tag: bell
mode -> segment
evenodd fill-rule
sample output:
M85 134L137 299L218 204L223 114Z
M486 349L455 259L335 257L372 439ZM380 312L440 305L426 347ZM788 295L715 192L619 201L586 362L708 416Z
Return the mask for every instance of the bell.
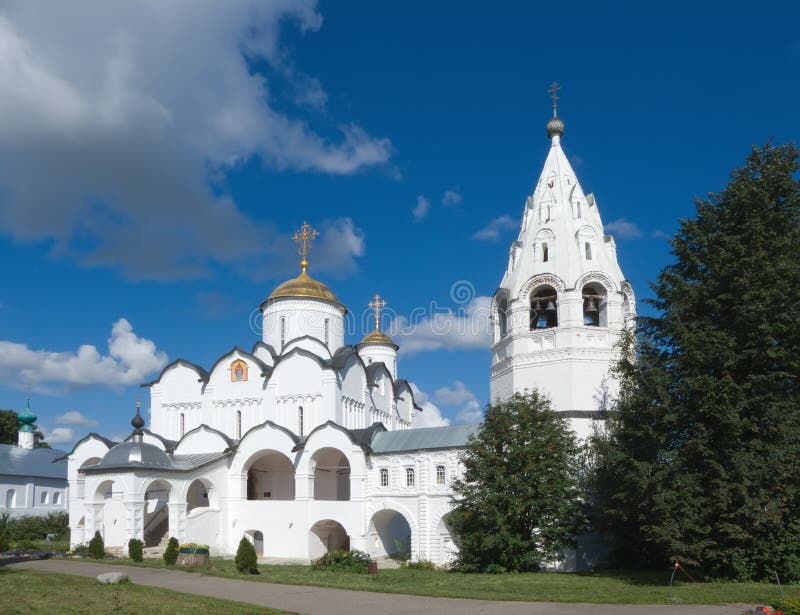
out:
M598 309L596 303L593 298L592 300L591 298L587 300L587 306L585 310L586 313L597 313Z
M549 301L546 308L546 311L550 313L556 312L556 307L553 301Z

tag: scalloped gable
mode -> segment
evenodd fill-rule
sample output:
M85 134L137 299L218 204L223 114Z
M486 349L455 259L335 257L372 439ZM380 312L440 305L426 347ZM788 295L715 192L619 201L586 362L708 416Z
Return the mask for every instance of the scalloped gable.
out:
M178 455L195 454L199 454L211 452L222 452L232 449L234 445L233 441L222 432L209 426L203 424L188 432L184 435L174 448L174 454Z
M360 430L350 430L338 424L331 420L329 420L324 423L314 428L291 452L296 452L301 449L306 448L309 442L317 433L327 429L333 429L344 433L350 440L354 444L360 446L367 454L372 452L370 443L372 439L372 434L381 430L386 430L382 423L374 423L368 428ZM365 435L369 435L369 439L365 439Z
M303 440L287 428L276 423L271 420L268 420L254 426L242 435L242 438L235 444L233 448L238 450L241 447L245 440L252 436L250 434L265 428L272 428L285 434L293 441L295 447L301 443Z
M217 359L209 371L209 376L213 374L218 366L223 362L238 354L239 358L252 360L251 361L262 370L260 376L268 378L272 370L272 368L254 355L235 345L231 350Z
M119 443L111 440L95 432L91 432L76 442L71 451L56 459L53 461L58 461L72 456L80 446L90 440L94 440L105 446L108 450Z
M329 349L322 341L315 337L310 335L304 335L288 340L285 345L284 355L295 348L300 348L315 353L315 351L311 348L315 347L323 351L327 361L331 361L332 357ZM309 343L310 348L301 344Z
M159 384L167 372L177 367L183 367L195 371L198 376L198 382L207 382L209 377L209 373L198 365L182 359L177 359L163 368L158 377L154 380L141 384L140 387L150 387L154 385Z

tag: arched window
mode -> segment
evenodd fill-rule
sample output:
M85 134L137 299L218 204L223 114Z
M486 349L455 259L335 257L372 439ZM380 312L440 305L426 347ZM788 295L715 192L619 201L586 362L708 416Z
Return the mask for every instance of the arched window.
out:
M581 203L579 200L576 204L576 210L577 218L580 219L581 217Z
M61 493L59 492L54 492L53 499L53 504L57 505L61 503Z
M389 470L386 468L382 468L379 470L380 478L380 487L389 487Z
M47 504L48 502L48 495L47 491L42 491L40 497L40 503L43 504Z
M185 433L185 416L182 412L180 415L180 437L183 437Z
M549 260L549 248L547 243L543 243L542 246L542 262L548 262Z
M327 317L324 321L324 341L327 346L329 343L329 326L330 322L328 318Z
M286 337L286 317L281 317L280 323L281 345L281 351L285 345Z
M542 286L531 296L530 313L530 330L552 328L558 326L558 299L556 291L552 286Z
M413 468L406 468L406 479L407 487L415 487L415 472Z
M298 431L300 436L304 436L304 410L302 406L299 406L298 411Z
M5 505L7 509L10 509L16 507L16 493L14 489L9 489L6 493Z
M592 256L591 243L589 242L585 242L584 244L585 256L586 260L592 260Z
M600 284L592 283L584 286L582 290L583 304L583 322L585 326L604 327L608 325L607 314L607 293L605 288Z
M231 382L243 382L248 380L248 366L243 360L239 359L233 362L230 367L231 373Z
M445 465L436 465L436 484L440 486L445 485L446 479L446 470Z
M502 338L506 336L508 332L508 301L503 297L498 303L498 327L499 337Z
M242 412L237 410L236 415L236 427L237 439L241 439L242 435Z

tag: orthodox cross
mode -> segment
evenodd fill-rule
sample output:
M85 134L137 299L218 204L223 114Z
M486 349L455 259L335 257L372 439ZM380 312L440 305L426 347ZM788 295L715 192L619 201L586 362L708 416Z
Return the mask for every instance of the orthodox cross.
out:
M372 301L367 305L374 310L375 316L375 329L379 330L380 317L380 313L383 308L387 305L387 302L381 298L379 294L376 294Z
M556 116L557 108L557 102L559 98L558 91L561 89L558 83L554 81L548 90L548 92L551 96L553 103L554 118Z
M311 242L320 234L316 230L311 227L305 220L302 226L293 236L293 241L298 244L299 252L302 258L301 263L301 268L304 273L308 265L307 257L311 246Z

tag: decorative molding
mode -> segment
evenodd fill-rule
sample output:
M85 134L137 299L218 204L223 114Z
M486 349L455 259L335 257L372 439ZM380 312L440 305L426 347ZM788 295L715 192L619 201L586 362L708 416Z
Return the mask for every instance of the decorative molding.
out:
M523 285L517 295L517 300L524 300L526 303L530 301L530 297L533 291L544 285L548 285L553 287L559 293L566 290L566 286L562 279L557 276L550 274L540 274L532 277Z
M574 289L581 290L586 284L594 282L599 283L605 287L608 292L618 292L618 287L608 275L599 271L592 271L586 273L579 277L575 284Z

